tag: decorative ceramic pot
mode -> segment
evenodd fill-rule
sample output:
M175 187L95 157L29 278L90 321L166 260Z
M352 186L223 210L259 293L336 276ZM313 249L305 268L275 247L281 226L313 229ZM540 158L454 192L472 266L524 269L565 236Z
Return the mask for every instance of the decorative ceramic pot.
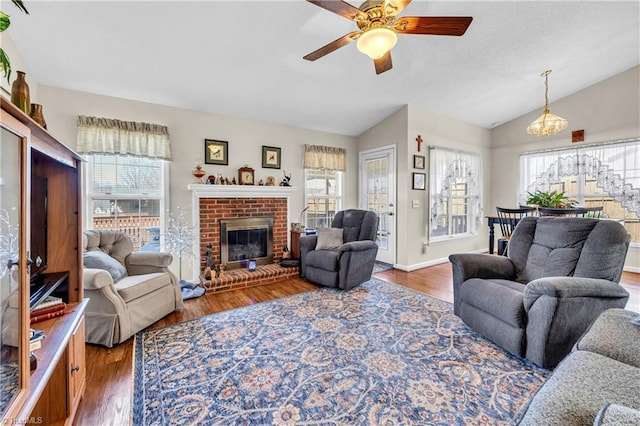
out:
M12 85L11 96L11 102L24 112L25 114L29 114L30 106L30 98L29 87L26 81L25 77L25 73L21 71L17 71L17 77L14 81Z
M202 182L202 178L206 173L204 169L203 169L201 165L196 165L196 168L192 170L192 175L196 178L194 182L194 183L201 184Z
M38 104L31 103L31 108L29 114L29 116L41 126L46 129L47 127L46 122L44 118L42 109L42 105Z

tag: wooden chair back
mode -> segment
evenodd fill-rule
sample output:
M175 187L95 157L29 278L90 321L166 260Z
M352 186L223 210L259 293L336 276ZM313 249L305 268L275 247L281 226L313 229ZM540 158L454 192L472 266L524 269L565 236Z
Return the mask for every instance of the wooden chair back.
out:
M539 207L538 210L540 216L549 216L572 217L584 217L587 213L587 209L582 207L578 208L545 208Z
M503 240L508 240L510 237L517 224L523 217L528 216L535 215L536 211L536 207L521 207L519 208L508 208L496 207L501 232Z

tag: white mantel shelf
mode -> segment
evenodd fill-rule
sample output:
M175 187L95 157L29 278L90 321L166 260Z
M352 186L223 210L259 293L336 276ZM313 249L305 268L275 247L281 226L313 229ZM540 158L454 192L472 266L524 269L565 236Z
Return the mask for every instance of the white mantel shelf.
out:
M288 198L296 192L297 187L273 186L239 185L222 185L200 184L190 184L186 187L192 192L193 199L208 198Z

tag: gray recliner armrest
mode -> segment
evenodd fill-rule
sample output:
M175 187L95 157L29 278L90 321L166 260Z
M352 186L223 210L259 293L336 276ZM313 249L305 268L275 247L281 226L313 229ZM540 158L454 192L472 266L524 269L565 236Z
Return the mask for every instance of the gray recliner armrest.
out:
M306 266L305 262L306 256L309 252L315 249L317 242L317 235L306 235L300 237L299 241L300 257L300 276L304 278L306 271Z
M468 253L470 254L453 254L448 257L452 264L453 278L454 306L454 314L459 316L461 303L460 296L460 288L465 281L471 278L514 280L516 275L515 266L508 257L483 254Z
M304 235L306 236L301 236L299 240L299 245L301 250L305 249L307 250L311 250L315 249L317 242L317 235Z
M510 259L506 257L483 254L469 253L471 254L453 254L448 257L454 268L454 279L459 279L461 283L471 278L496 279L501 279L514 280L516 272L515 267Z
M578 340L601 313L609 308L624 308L629 296L626 290L617 283L601 279L574 277L547 277L532 281L525 286L523 303L528 319L526 329L527 341L526 358L545 368L554 367L567 355Z
M374 241L366 240L361 241L356 241L345 243L338 248L339 256L344 252L353 252L369 250L378 246Z
M576 298L580 297L599 298L622 298L626 301L630 294L621 286L617 283L608 280L600 279L577 277L547 277L532 281L525 286L523 303L524 303L525 310L529 310L541 296L546 296L556 298Z

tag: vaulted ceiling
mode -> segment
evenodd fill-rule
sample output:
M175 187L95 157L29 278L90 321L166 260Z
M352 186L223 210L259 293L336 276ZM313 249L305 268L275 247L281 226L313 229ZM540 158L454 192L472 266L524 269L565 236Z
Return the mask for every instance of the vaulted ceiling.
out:
M636 1L494 1L414 1L403 11L402 16L473 16L473 21L463 37L401 35L393 52L393 69L377 76L371 60L356 50L355 42L311 63L301 57L357 28L354 23L302 0L290 1L24 1L31 15L21 14L9 1L1 0L2 10L10 14L13 22L8 31L22 55L31 75L39 84L349 135L358 135L403 106L408 104L490 128L544 106L544 82L539 73L551 68L549 95L552 102L640 64L640 2Z

